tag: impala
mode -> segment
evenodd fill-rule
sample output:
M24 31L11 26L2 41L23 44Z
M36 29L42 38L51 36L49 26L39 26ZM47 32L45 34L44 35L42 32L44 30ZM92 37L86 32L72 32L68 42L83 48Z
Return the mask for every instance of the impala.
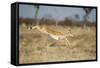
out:
M36 29L42 33L45 34L49 35L50 37L56 40L66 40L68 45L70 45L70 43L68 39L66 38L69 37L73 37L73 33L72 35L71 33L68 29L67 33L62 32L60 31L54 30L45 25L41 26L37 25L38 26L33 26L29 28L29 30L32 29Z

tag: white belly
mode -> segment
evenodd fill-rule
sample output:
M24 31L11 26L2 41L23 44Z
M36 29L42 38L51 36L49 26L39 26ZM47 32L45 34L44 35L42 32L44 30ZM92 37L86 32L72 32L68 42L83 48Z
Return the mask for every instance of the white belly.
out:
M58 40L59 40L59 36L54 35L50 35L53 39Z

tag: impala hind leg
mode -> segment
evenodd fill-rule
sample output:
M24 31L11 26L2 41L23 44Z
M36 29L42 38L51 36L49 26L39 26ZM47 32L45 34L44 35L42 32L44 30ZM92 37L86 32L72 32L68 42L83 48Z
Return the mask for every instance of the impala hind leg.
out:
M56 44L56 40L55 40L51 38L49 38L50 43L47 45L50 47L54 47Z

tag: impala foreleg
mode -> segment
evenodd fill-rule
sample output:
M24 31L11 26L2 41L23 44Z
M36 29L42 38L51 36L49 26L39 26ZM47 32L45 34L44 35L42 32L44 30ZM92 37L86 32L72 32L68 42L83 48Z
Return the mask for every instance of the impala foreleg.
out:
M68 39L66 37L65 41L66 39L67 43L66 45L70 45L70 43Z

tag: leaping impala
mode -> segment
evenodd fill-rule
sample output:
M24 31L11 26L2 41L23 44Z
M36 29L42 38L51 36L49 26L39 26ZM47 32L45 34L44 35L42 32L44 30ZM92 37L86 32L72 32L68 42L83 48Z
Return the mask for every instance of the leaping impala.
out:
M67 38L69 37L73 37L73 33L72 35L68 29L67 33L68 32L67 34L63 32L59 31L58 31L51 29L45 25L41 26L37 25L38 26L32 26L31 29L36 29L42 33L49 35L50 37L56 40L66 40L68 45L70 45L70 43L68 39ZM30 29L30 28L29 27L29 29Z

